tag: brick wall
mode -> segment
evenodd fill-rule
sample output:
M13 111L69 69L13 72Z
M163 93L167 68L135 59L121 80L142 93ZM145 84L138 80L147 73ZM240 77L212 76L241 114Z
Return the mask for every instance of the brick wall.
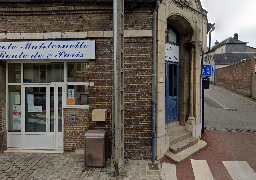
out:
M1 131L0 132L0 153L5 151L7 148L7 131L5 130Z
M244 61L228 67L220 69L217 70L215 74L216 78L216 84L219 85L223 86L246 96L252 97L252 78L255 72L255 67L256 59L252 59L250 60Z
M75 109L67 108L69 109L64 109L63 113L64 119L64 150L67 151L73 151L79 148L84 147L84 136L85 132L89 129L89 122L88 115L89 111L85 109ZM75 122L71 122L71 113L76 113L76 120Z
M90 82L94 82L94 86L89 86L89 129L100 129L107 130L109 139L108 143L109 153L111 152L111 140L112 131L111 133L112 123L111 125L112 119L111 115L112 111L112 107L113 75L113 39L107 38L109 39L96 39L96 60L90 60L89 67L89 78ZM92 111L95 109L107 109L107 117L105 122L92 122Z
M125 38L125 53L124 57L125 65L125 88L124 92L125 100L125 158L137 159L146 158L150 158L151 154L151 100L152 66L152 38ZM34 3L30 4L0 4L0 32L19 33L67 32L69 31L75 32L86 31L109 31L113 30L113 18L112 3L104 3L103 7L101 3L65 4L39 4ZM84 144L84 133L89 129L101 129L108 130L109 142L109 149L111 149L110 142L111 144L112 112L113 71L113 38L93 38L96 42L96 59L89 62L89 81L94 82L94 86L89 86L89 109L64 109L64 151L73 151L78 148L83 148ZM124 24L125 30L152 30L153 24L153 12L155 3L127 3L125 11L125 20ZM107 109L107 118L106 122L92 122L92 111L95 109ZM71 122L71 113L76 113L76 122Z
M125 136L125 157L131 159L135 159L150 158L151 154L151 139L152 119L151 112L152 106L151 104L152 90L152 38L126 38L125 41L125 58L124 56L125 66L124 79L125 85L124 89L125 109L125 130L124 128Z
M0 152L6 150L7 148L7 139L6 122L6 97L6 85L5 87L6 81L6 73L5 75L6 63L4 61L0 61L0 85L1 83L0 90L0 125Z

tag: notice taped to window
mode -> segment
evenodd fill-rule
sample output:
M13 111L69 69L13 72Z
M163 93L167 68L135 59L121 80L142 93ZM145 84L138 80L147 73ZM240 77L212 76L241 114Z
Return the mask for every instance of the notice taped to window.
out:
M21 130L21 105L13 105L13 130Z

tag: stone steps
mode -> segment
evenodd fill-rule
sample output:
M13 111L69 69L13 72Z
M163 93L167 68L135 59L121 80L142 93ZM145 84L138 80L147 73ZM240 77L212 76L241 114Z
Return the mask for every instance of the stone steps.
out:
M207 143L203 141L196 138L192 137L192 133L186 130L185 131L185 126L181 126L177 124L173 124L175 125L168 127L169 139L169 141L170 145L169 150L165 155L165 157L176 164L179 164L185 161L190 158L194 155L198 153L207 146Z
M184 130L178 132L177 133L170 136L169 137L169 141L170 145L176 144L177 143L187 138L191 137L192 133L188 131Z
M168 129L169 135L170 137L175 134L177 134L177 133L182 131L185 130L185 126L177 125L175 126L173 126Z
M194 145L184 150L179 152L180 153L175 154L169 151L166 153L165 154L165 158L169 159L171 161L176 164L180 164L191 158L192 156L197 154L202 150L207 147L207 143L205 141L199 140L197 141L199 142Z
M198 143L198 139L193 137L189 137L177 143L170 145L169 150L175 154L179 153L179 152L184 150L188 148L197 143Z

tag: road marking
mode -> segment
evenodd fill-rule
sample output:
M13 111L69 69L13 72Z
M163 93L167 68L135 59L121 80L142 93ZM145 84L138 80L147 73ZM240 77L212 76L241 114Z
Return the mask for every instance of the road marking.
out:
M163 162L162 164L161 175L162 179L165 180L177 180L176 170L176 166L175 164L171 164Z
M223 163L233 180L256 180L256 174L252 168L249 165L246 161L223 161Z
M206 92L204 93L211 99L218 104L225 110L229 110L229 108L223 104L221 103L213 97Z
M195 160L191 159L191 162L195 178L195 180L214 180L213 176L208 165L206 160Z
M247 97L241 94L236 93L226 89L223 87L219 87L215 85L213 86L218 89L223 90L232 94L236 96L246 100L254 104L256 104L256 101L251 100L251 99L248 98L250 97Z

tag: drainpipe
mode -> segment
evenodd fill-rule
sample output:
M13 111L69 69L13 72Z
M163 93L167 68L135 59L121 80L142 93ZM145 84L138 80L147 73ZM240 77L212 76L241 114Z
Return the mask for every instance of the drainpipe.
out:
M155 130L155 108L156 102L155 98L156 94L156 29L157 17L157 13L160 3L160 1L157 1L155 11L154 9L153 18L153 64L152 81L152 163L156 162L155 161L155 139L156 135Z

